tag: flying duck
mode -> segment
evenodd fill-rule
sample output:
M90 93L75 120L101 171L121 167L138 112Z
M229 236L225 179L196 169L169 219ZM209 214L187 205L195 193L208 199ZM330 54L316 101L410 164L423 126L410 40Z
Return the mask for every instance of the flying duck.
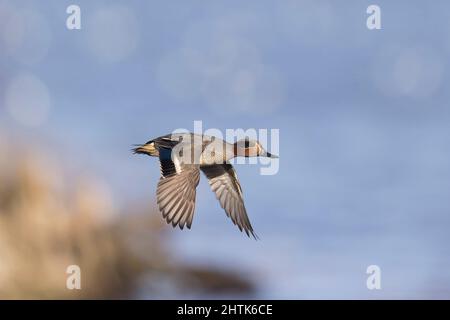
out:
M159 209L167 223L182 230L186 225L189 230L192 224L195 206L196 189L200 178L200 170L205 174L213 191L227 215L237 227L248 235L257 238L246 212L244 204L242 190L235 171L229 160L236 157L255 157L262 156L272 158L279 158L266 151L258 141L247 138L232 144L212 136L189 133L176 133L161 136L133 149L134 154L144 154L154 157L158 157L160 161L161 176L157 188L157 202Z

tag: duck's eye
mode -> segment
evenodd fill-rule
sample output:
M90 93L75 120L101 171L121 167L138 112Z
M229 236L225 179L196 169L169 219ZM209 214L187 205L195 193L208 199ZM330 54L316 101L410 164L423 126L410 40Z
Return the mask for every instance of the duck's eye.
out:
M241 139L243 140L240 140L236 143L242 148L248 148L249 146L249 141L247 140Z
M250 147L252 148L256 146L256 142L253 140L246 140L245 142L245 146L246 148L250 148Z
M251 140L250 140L248 138L240 140L237 142L240 147L243 148L248 148L255 147L255 141Z

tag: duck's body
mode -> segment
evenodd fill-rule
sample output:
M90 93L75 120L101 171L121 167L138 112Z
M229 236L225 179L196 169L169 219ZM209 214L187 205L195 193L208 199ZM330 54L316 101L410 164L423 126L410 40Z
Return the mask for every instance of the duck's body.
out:
M192 224L195 206L196 188L199 182L200 170L207 176L210 185L221 205L233 222L239 229L256 238L245 209L242 192L235 170L228 161L237 156L262 156L275 157L263 149L258 142L246 140L231 144L214 137L189 133L171 134L159 137L150 141L145 144L134 149L134 153L145 154L159 158L161 166L161 176L157 189L157 202L160 210L167 223L171 223L173 227L179 226L182 230L185 225L190 229Z

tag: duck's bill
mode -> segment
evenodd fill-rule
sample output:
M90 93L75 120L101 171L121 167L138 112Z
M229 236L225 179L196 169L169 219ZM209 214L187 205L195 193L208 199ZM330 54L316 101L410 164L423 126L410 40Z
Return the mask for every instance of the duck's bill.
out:
M266 152L264 156L271 158L275 158L273 159L278 158L280 157L277 155L271 154L270 152Z

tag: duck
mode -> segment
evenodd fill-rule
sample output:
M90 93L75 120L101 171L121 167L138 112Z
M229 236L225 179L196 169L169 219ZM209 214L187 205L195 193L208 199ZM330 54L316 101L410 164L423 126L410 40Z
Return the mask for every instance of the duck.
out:
M132 150L134 154L141 154L159 158L161 175L157 186L156 197L158 208L166 222L174 227L191 229L195 209L196 191L200 178L200 171L202 171L208 180L210 186L225 213L237 227L249 237L258 238L249 219L244 203L242 189L235 170L229 160L237 157L259 157L278 158L278 156L266 151L259 141L246 138L233 143L229 143L217 137L200 134L188 133L172 133L151 140L144 144L134 146Z

